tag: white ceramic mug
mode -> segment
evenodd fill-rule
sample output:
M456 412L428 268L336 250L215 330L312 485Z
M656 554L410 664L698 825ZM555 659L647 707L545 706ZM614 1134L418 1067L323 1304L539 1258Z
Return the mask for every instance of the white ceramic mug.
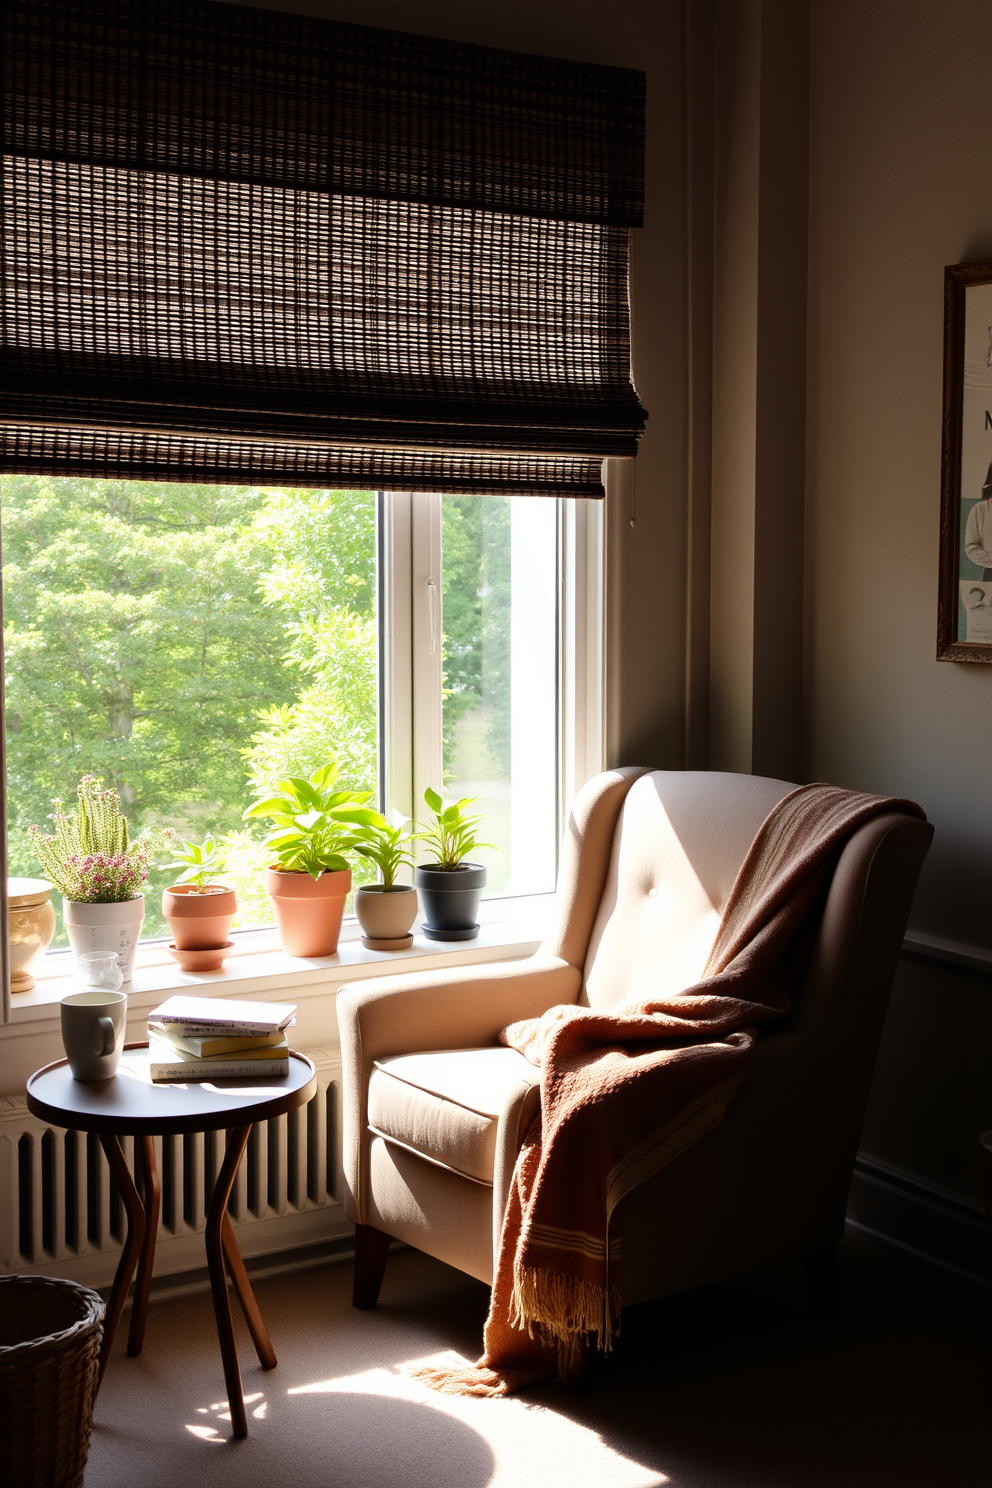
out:
M69 994L61 1000L61 1022L63 1043L73 1077L82 1081L104 1080L115 1076L124 1042L127 1006L126 993L103 990L93 990Z

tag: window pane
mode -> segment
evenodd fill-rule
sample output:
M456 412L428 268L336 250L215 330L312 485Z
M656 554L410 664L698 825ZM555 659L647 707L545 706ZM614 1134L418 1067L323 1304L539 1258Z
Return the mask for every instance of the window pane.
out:
M482 849L472 855L489 867L487 895L544 892L554 890L558 847L558 502L522 497L444 497L442 503L442 543L444 672L443 718L445 793L450 797L475 796L485 817L481 835L500 850Z
M46 829L53 796L71 805L79 777L90 772L117 788L134 831L165 826L190 839L233 833L225 878L239 891L238 928L272 922L262 878L264 826L242 824L242 811L262 786L287 774L308 774L334 756L347 787L377 789L377 604L375 499L372 493L0 476L3 512L8 812L11 875L40 876L26 830L33 822ZM179 875L157 867L146 885L145 937L165 935L160 890ZM66 944L60 920L56 945Z

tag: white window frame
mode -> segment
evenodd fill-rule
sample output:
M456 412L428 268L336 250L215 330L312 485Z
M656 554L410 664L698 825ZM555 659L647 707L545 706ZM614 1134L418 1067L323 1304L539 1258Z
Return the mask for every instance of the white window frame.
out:
M419 493L393 493L378 502L378 533L381 690L380 759L385 748L384 804L413 816L425 783L441 780L441 497ZM578 788L605 767L606 717L605 643L607 538L605 501L559 500L559 674L560 678L559 795L562 826ZM244 931L244 953L228 961L224 973L197 978L235 995L279 993L323 998L331 983L445 964L456 965L532 954L542 938L544 911L551 894L491 899L480 914L482 933L476 943L425 946L387 961L362 947L356 928L345 929L338 955L303 964L279 951L275 930ZM19 994L8 1020L0 1021L0 1038L36 1029L44 1043L23 1045L26 1069L58 1055L54 1042L59 1000L75 979L68 951L53 953L49 973L40 977L33 993ZM160 944L146 942L139 949L129 997L135 1012L186 986Z
M408 816L419 816L424 787L442 780L443 758L441 702L442 676L442 496L423 493L379 493L379 527L381 702L380 750L385 752L384 806ZM605 536L604 501L559 499L559 598L558 655L560 709L558 775L561 828L578 788L604 767L606 735L604 713Z

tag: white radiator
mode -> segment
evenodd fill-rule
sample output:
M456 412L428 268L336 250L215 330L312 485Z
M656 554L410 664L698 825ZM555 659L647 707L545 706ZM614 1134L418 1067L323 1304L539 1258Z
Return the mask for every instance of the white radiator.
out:
M55 1275L100 1288L111 1284L124 1235L125 1215L97 1136L52 1127L30 1115L23 1097L0 1098L0 1270ZM341 1206L339 1051L307 1050L317 1069L317 1093L306 1106L253 1127L231 1197L230 1212L243 1256L247 1257L327 1242L351 1231ZM223 1154L226 1133L222 1132L154 1138L162 1186L162 1210L156 1252L156 1277L204 1267L203 1237L206 1210ZM133 1171L133 1138L121 1141Z

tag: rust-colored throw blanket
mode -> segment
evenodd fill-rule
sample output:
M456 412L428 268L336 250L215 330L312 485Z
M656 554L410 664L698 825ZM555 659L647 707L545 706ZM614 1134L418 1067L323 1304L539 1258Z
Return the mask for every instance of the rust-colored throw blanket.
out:
M591 1335L606 1350L619 1322L619 1237L611 1233L610 1218L622 1197L719 1122L747 1067L759 1025L785 1017L810 950L809 913L824 891L845 840L864 821L892 809L923 817L914 804L812 784L786 795L762 824L732 889L701 982L674 996L602 1012L574 1005L553 1007L542 1018L512 1025L500 1037L542 1068L541 1109L519 1154L504 1222L483 1357L476 1365L457 1369L418 1369L417 1377L445 1393L499 1395L557 1374L559 1346L568 1350Z

